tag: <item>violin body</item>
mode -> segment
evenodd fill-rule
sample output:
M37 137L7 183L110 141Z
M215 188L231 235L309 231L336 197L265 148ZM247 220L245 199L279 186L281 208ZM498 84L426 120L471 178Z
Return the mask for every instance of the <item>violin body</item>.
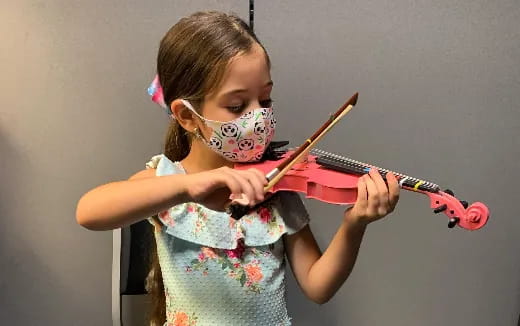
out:
M295 164L285 174L268 192L274 193L280 191L294 191L302 193L308 198L319 200L326 203L343 205L354 204L357 199L357 184L359 178L374 166L345 158L329 153L331 157L322 159L325 163L320 162L321 156L310 154L301 162ZM450 190L443 191L435 184L393 172L398 178L403 189L421 193L428 196L430 200L430 207L437 213L443 212L449 219L448 227L453 228L456 224L465 229L474 230L481 228L486 224L489 216L489 209L482 203L476 202L471 205L457 199ZM278 166L284 160L293 153L289 151L285 153L278 160L268 160L258 163L236 164L235 169L244 169L255 168L267 174ZM389 170L376 167L384 178ZM334 162L329 161L333 155ZM319 150L318 153L328 153Z
M294 191L302 193L308 198L315 199L326 203L343 205L355 203L357 196L357 184L359 177L358 175L343 173L334 170L323 168L316 163L315 156L309 155L307 162L297 163L288 171L280 181L273 186L269 192L286 191ZM287 152L281 159L272 161L270 160L258 163L251 163L234 165L236 169L245 169L254 168L259 170L265 174L277 167L291 152Z

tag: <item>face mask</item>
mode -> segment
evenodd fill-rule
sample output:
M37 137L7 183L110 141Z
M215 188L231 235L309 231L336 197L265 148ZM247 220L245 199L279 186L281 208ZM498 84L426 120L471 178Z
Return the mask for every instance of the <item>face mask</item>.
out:
M199 134L200 139L205 142L207 146L220 155L233 162L252 162L260 160L265 150L273 138L275 129L276 122L272 108L260 108L250 111L231 121L224 122L207 119L199 115L188 101L182 100L183 104L205 122L205 124L213 130L208 142Z

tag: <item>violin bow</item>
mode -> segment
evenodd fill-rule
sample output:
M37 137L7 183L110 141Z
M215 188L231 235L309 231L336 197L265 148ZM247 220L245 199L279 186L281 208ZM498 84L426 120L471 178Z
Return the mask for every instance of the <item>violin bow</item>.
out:
M300 146L285 160L280 163L280 165L268 173L266 177L269 182L264 188L264 192L269 191L292 167L295 164L308 154L308 153L328 131L330 131L334 125L346 115L357 103L358 93L355 93L352 97L339 108L315 133Z
M286 159L283 161L275 168L265 175L268 183L264 188L264 192L268 192L292 167L295 164L305 157L308 153L328 131L352 109L357 104L358 94L357 92L347 101L333 114L330 117L317 131L300 146ZM248 206L245 206L234 203L229 206L227 210L230 215L235 219L239 219L253 208Z

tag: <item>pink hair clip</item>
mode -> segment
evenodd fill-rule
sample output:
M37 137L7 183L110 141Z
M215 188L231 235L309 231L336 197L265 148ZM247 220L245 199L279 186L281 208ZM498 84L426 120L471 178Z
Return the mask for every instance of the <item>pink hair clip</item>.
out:
M156 75L154 79L148 88L148 93L151 97L152 101L156 103L166 110L166 113L171 117L173 116L172 113L169 108L164 101L163 90L160 84L158 75Z

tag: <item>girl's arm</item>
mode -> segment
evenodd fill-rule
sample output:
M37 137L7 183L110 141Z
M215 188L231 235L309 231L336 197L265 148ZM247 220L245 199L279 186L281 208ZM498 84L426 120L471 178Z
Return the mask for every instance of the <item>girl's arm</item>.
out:
M358 185L358 198L355 205L345 212L343 222L333 238L326 251L322 254L308 225L297 233L285 237L285 243L287 256L296 279L306 296L317 303L322 304L331 299L348 277L353 269L364 233L368 224L383 217L393 211L398 200L399 194L399 187L396 179L391 173L387 176L388 188L378 172L374 170L360 179Z
M98 187L88 192L79 199L76 212L76 219L79 224L91 230L108 230L123 227L147 218L178 204L186 202L196 202L215 210L222 210L229 202L230 194L240 197L244 194L252 206L264 199L263 188L267 182L264 176L260 171L252 169L239 171L224 167L216 169L192 174L178 174L163 176L155 176L155 170L151 169L139 172L126 181L113 182Z
M78 203L76 213L76 219L79 224L91 230L108 230L123 227L139 221L177 204L187 201L187 196L185 175L171 175L159 177L155 177L155 169L147 169L136 174L125 181L112 182L98 187L88 192L81 197Z

